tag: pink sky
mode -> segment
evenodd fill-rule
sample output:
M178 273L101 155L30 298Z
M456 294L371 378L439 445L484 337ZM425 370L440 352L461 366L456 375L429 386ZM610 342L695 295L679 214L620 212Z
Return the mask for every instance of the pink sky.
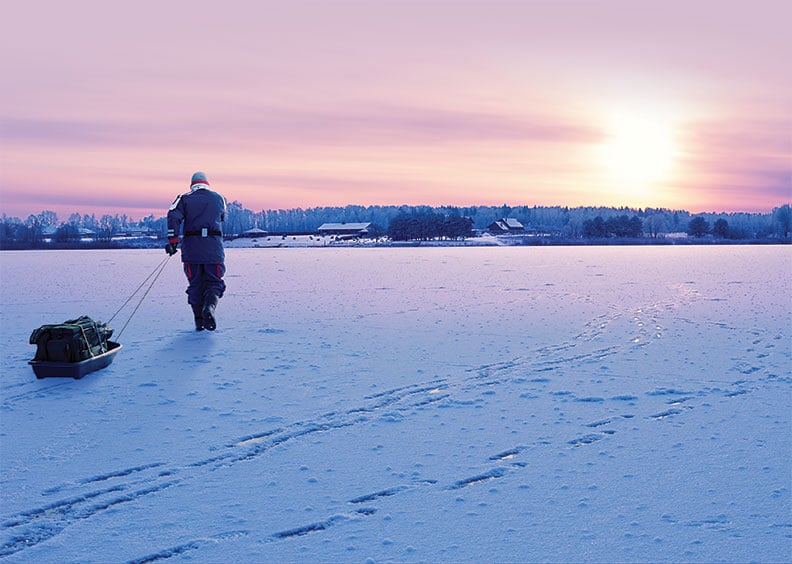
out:
M788 1L404 0L161 2L51 1L6 2L0 11L0 212L22 217L48 208L64 219L72 212L162 216L175 196L187 189L192 171L205 170L214 188L251 209L377 204L610 205L681 208L696 211L767 211L792 199L792 77L790 72L792 4Z

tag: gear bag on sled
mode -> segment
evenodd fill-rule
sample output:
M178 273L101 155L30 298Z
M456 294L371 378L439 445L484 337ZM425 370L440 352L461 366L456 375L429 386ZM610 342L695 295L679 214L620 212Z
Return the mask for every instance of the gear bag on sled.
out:
M33 331L30 337L30 343L37 346L36 356L29 362L33 368L37 378L56 376L63 376L78 379L88 373L105 367L110 364L121 345L109 340L114 330L105 324L95 321L86 315L74 320L70 320L60 324L44 325Z
M37 350L34 360L39 361L62 362L78 362L98 356L108 351L108 340L114 331L106 325L95 321L88 316L82 316L77 319L67 321L61 324L45 325L33 331L30 338L30 344L37 344Z

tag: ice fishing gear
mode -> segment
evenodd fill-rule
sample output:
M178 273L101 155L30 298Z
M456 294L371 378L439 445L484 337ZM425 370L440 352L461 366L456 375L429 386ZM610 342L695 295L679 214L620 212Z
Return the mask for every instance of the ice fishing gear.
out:
M122 345L109 340L114 331L106 324L95 321L88 316L83 316L60 324L43 325L32 332L29 342L37 346L36 356L29 363L32 367L37 378L52 377L70 377L78 379L88 373L105 367L111 363L115 355L120 349Z
M161 261L106 323L95 321L88 316L84 316L58 324L43 325L32 332L29 343L37 345L36 356L28 362L32 367L37 378L54 377L68 377L79 379L91 372L104 368L109 365L122 347L120 343L110 340L114 330L108 325L148 283L147 287L126 322L118 333L117 338L123 333L163 270L170 256Z
M95 321L88 316L81 316L80 318L66 321L61 324L45 325L33 331L30 338L30 344L37 344L37 349L34 360L60 362L78 362L89 359L107 352L107 342L114 331L106 324Z
M29 363L32 367L37 378L39 379L49 377L70 377L75 379L79 379L89 373L102 369L109 365L122 347L122 344L112 341L106 341L107 350L103 353L78 362L63 362L44 360L30 360Z

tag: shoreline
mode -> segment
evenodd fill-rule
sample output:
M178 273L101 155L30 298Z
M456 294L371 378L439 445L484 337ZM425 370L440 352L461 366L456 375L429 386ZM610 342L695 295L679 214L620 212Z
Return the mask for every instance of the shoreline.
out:
M289 236L268 237L264 240L238 238L226 241L225 249L246 248L273 249L278 248L377 248L460 247L592 247L639 246L707 246L786 245L792 244L792 239L751 239L741 240L694 238L606 238L581 238L577 239L548 237L480 237L458 240L394 241L372 240L327 240L321 237L297 235ZM164 248L165 240L146 240L144 241L125 241L66 243L43 243L36 245L5 245L0 247L0 251L27 251L100 250L155 249Z

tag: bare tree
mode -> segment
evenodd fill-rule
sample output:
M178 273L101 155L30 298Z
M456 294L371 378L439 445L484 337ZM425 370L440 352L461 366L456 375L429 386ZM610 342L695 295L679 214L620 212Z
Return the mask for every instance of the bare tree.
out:
M657 238L659 234L667 232L667 224L664 215L658 213L650 215L646 218L645 223L646 229L651 238Z
M773 210L773 222L776 234L783 238L788 238L792 229L792 211L789 204L785 204Z

